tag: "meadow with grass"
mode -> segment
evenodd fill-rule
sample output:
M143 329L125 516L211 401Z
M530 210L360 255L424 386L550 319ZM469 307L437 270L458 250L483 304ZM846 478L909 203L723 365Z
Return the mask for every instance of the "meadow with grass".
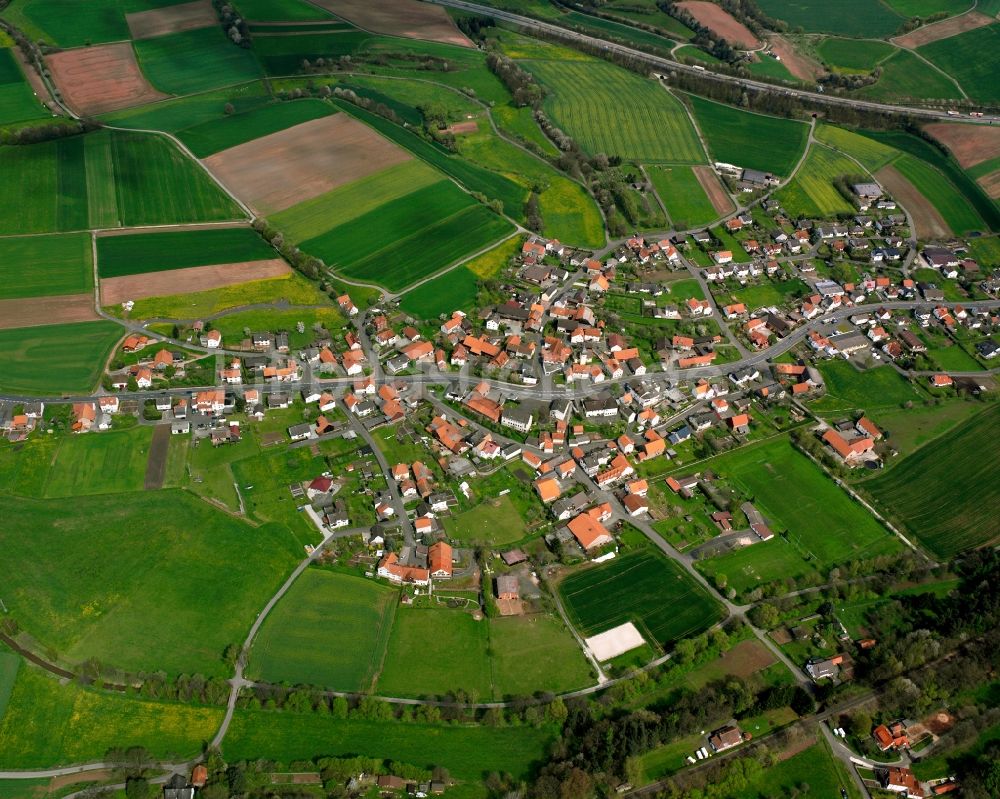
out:
M575 139L589 154L601 153L646 161L705 163L706 157L683 106L677 99L654 81L641 78L618 67L598 61L539 61L521 61L522 66L532 72L550 92L543 105L553 121Z
M704 590L671 561L650 548L644 548L618 557L608 563L575 571L562 580L558 588L570 619L583 635L590 636L632 621L650 644L668 649L676 641L703 631L721 618L721 608Z
M308 570L298 579L269 616L255 641L248 670L252 678L275 683L304 684L346 691L363 691L369 688L384 655L386 642L399 596L399 592L368 579L314 568Z
M218 25L207 27L136 41L134 46L138 60L143 72L154 87L168 94L183 95L240 83L261 77L261 71L253 52L233 44Z
M843 0L838 6L838 13L830 14L824 0L761 0L760 7L769 16L787 22L790 27L799 28L808 33L826 33L851 37L867 37L884 38L896 33L905 20L886 4L869 0Z
M1000 413L994 408L988 408L947 433L927 443L890 470L860 483L860 487L873 498L891 519L898 521L937 557L948 558L965 549L995 543L1000 537L1000 521L995 514L983 514L982 509L1000 501L1000 487L995 479L994 465L1000 440Z
M828 218L840 213L846 214L854 211L854 206L836 189L835 182L840 177L863 174L862 169L854 162L837 152L821 145L813 145L803 164L792 181L775 195L788 214L794 218L802 216Z
M658 195L663 202L674 226L678 229L687 229L708 224L719 216L698 179L690 167L653 165L645 170Z
M1000 23L995 23L927 44L919 49L919 53L948 74L954 77L969 96L978 100L992 103L1000 99L1000 88L997 84L995 59L983 55L995 53L1000 45Z
M801 122L749 112L692 95L685 95L708 147L713 160L731 163L742 167L766 171L785 177L790 175L806 146L808 135L808 126Z
M271 259L277 257L277 252L251 227L232 227L177 231L161 231L97 237L98 270L100 277L105 278L209 265Z
M0 544L11 567L3 601L22 627L71 664L93 658L129 670L163 670L170 674L199 672L208 676L227 676L230 668L221 658L226 645L242 640L252 620L301 555L299 544L278 524L253 527L181 491L167 490L73 497L73 514L64 513L61 503L0 495L0 510L9 521L0 532ZM104 435L83 436L70 452L74 463L83 457L77 447L105 448ZM45 479L47 492L60 477L59 455ZM39 547L61 552L59 559L37 558ZM119 489L126 490L131 477L116 472ZM151 626L157 631L154 641L147 635Z
M105 362L115 345L124 335L124 329L117 324L107 321L96 321L0 330L0 389L10 393L49 396L66 392L83 393L92 391L98 383Z
M0 42L0 125L46 118L50 116L49 112L45 109L29 84L15 56L14 51Z
M92 290L94 283L90 239L86 233L73 233L61 235L10 237L0 237L0 299L9 299L76 294Z

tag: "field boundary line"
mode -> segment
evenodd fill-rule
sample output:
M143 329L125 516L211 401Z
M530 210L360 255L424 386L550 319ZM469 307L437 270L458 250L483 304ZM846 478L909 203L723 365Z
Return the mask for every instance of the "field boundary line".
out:
M690 108L686 102L671 91L670 87L663 81L657 79L657 82L665 92L673 97L683 108L695 132L707 160L707 164L711 165L714 163L700 126L698 124Z

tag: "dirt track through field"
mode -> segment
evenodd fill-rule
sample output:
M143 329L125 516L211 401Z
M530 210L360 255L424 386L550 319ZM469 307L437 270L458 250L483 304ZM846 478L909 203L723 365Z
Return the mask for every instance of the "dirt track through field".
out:
M707 166L696 166L692 169L699 183L705 191L715 210L721 216L727 214L735 209L731 199L713 169Z
M235 194L258 213L264 215L276 212L393 165L410 160L410 154L345 113L310 121L222 151L204 159L205 165Z
M474 47L473 43L458 29L444 8L415 0L311 0L314 4L330 11L364 29L379 33L435 41L469 47Z
M916 236L923 239L933 239L951 237L952 231L938 211L916 187L893 166L886 166L874 175L889 192L909 213L913 219Z
M706 0L687 0L676 4L678 8L685 10L702 25L733 46L743 49L754 49L760 46L760 42L748 28L719 6Z
M802 80L811 82L824 73L822 66L800 53L788 40L777 34L770 34L768 39L773 51L780 57L781 61L793 76ZM765 55L760 58L770 58Z
M191 2L127 14L126 20L133 39L142 39L207 27L218 24L218 19L209 0L196 0Z
M899 46L914 49L932 42L952 37L962 33L992 24L997 20L975 10L967 13L919 28L909 33L889 40Z
M1000 157L1000 128L980 125L953 123L935 123L925 126L924 130L949 149L963 168L969 168L984 161Z
M171 430L171 424L160 424L155 427L148 456L144 485L145 490L156 490L162 487L165 479Z
M995 199L1000 199L1000 170L997 170L979 179L978 182L990 198Z
M76 112L85 115L94 115L163 99L168 96L157 91L146 80L139 67L130 43L118 43L64 51L48 56L47 60L53 79L68 105Z
M203 291L246 282L285 276L290 272L290 268L281 258L257 261L185 268L102 279L100 283L102 305L115 305L125 301Z
M100 319L94 308L93 293L78 294L43 297L0 300L0 329L5 329L88 321L95 321Z

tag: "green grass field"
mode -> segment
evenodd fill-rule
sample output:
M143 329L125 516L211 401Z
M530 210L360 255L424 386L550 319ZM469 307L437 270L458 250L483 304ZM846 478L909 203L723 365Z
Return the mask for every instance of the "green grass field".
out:
M310 568L296 582L267 619L254 645L248 672L252 678L278 683L305 684L347 691L363 691L369 688L385 649L385 642L399 593L371 580Z
M637 626L649 643L669 648L672 643L705 630L721 618L720 608L708 594L672 562L649 548L619 556L611 562L572 573L561 582L558 589L570 618L582 635L590 636L631 621Z
M970 252L973 258L982 266L993 267L1000 266L1000 238L983 238L971 239L969 242Z
M15 57L12 49L5 47L0 42L0 125L51 117L50 112L41 106L41 102L35 95Z
M817 46L817 52L827 66L839 71L850 72L867 72L872 70L881 62L896 52L897 48L886 42L870 39L848 39L835 37L821 40Z
M542 132L534 118L531 107L516 108L510 103L492 108L491 114L498 126L507 133L535 144L547 155L557 156L559 152L555 146Z
M521 65L530 70L551 93L545 100L545 108L555 123L576 140L589 153L603 153L629 159L691 163L706 163L706 157L681 103L652 80L646 80L612 65L601 62L566 61L524 61Z
M488 651L488 623L485 619L477 621L468 613L451 609L401 607L396 614L376 688L378 695L412 697L440 695L456 689L472 692L479 697L492 696L492 679Z
M168 94L188 94L249 81L261 76L261 71L253 52L232 44L218 25L137 41L134 45L140 66L152 85Z
M208 265L271 259L279 256L251 227L231 228L214 228L173 232L155 232L99 237L97 243L99 274L104 278Z
M533 764L543 759L554 734L550 728L468 726L366 721L357 719L339 720L316 714L301 715L238 709L223 747L224 756L233 761L265 758L287 763L322 756L343 756L360 755L402 762L424 767L443 765L458 779L480 780L491 771L506 772L518 779L527 778ZM430 651L420 657L430 657Z
M1000 500L1000 485L996 480L993 465L996 461L1000 439L1000 411L990 408L948 433L922 447L886 473L865 481L861 485L887 511L891 518L899 519L935 556L947 558L965 549L995 542L1000 536L1000 517L981 511Z
M5 767L18 769L47 768L101 760L110 748L140 746L146 748L152 757L168 760L181 760L198 754L204 741L212 737L222 720L223 708L148 701L83 688L72 683L63 685L33 667L21 666L7 710L0 720L0 761Z
M333 60L343 56L350 56L359 53L378 38L367 32L353 29L328 32L301 33L292 36L262 35L254 35L254 50L267 74L276 76L293 75L300 71L303 60L315 61L321 58Z
M575 639L559 618L552 615L532 615L507 617L491 619L489 631L495 695L499 697L512 696L530 696L539 691L558 693L581 688L594 683L595 679L590 666Z
M929 43L919 49L919 53L946 72L956 78L969 97L986 102L994 102L1000 99L1000 88L996 80L996 64L994 59L983 57L983 53L995 53L1000 45L1000 22L987 26L968 31L959 35Z
M828 218L839 213L850 213L855 209L835 187L834 182L838 177L859 174L862 170L858 165L841 154L822 145L813 145L804 163L791 182L776 193L776 199L781 203L787 214L794 218L802 216Z
M103 227L214 221L241 218L240 210L199 167L183 156L178 149L162 137L148 134L107 130L38 144L0 148L0 171L5 175L9 190L0 201L0 232L10 234L57 232Z
M857 92L858 96L868 99L879 100L909 100L916 101L936 99L956 99L961 96L959 90L949 78L931 67L912 52L905 50L900 50L881 63L882 73L876 84L864 87Z
M826 33L848 36L885 38L896 32L903 23L903 18L895 13L885 4L868 0L843 0L838 6L836 14L830 14L824 0L761 0L760 7L769 16L785 21L792 28L799 28L808 33Z
M936 13L945 13L949 15L959 14L972 8L973 4L970 0L886 0L889 6L904 17L918 17L925 18ZM987 9L982 13L990 13Z
M204 158L220 151L285 129L305 122L328 116L336 112L330 105L319 100L304 99L262 106L240 114L235 114L189 127L180 132L178 137L198 158Z
M175 133L197 125L229 119L225 112L227 104L232 104L235 114L242 114L269 104L273 100L266 91L262 81L254 81L245 84L154 103L101 115L102 120L121 127L158 130Z
M478 543L496 546L503 546L524 538L526 533L524 522L508 495L494 499L488 499L471 509L444 519L444 526L449 538L469 544Z
M301 554L297 541L282 527L270 524L254 528L179 490L150 492L72 497L72 513L66 513L64 504L7 496L0 497L3 516L8 520L0 534L9 569L3 600L16 620L39 641L73 664L93 657L124 669L226 675L229 668L221 658L227 644L241 642L255 616ZM38 558L39 547L60 552L60 558ZM59 473L58 465L51 471L48 486Z
M761 582L798 576L816 568L823 570L847 560L884 554L899 549L900 543L866 511L852 500L818 467L783 439L776 439L717 457L710 462L714 472L730 480L752 497L753 504L769 519L775 538L700 563L699 567L708 574L727 576L730 584L741 593ZM787 532L787 541L781 534Z
M4 717L14 686L21 661L18 656L5 650L0 650L0 721Z
M239 0L236 6L246 19L254 21L306 21L330 19L330 14L305 0Z
M805 148L809 129L804 123L748 112L691 95L686 95L689 103L714 160L735 164L743 167L768 171L785 178L791 173Z
M834 149L839 150L858 160L865 167L873 173L892 162L900 156L900 152L894 148L870 138L848 130L821 122L817 129L816 138Z
M124 329L113 322L96 321L78 323L0 330L0 390L17 394L50 395L68 392L81 393L92 391L99 380L104 364L114 345L124 334Z
M682 166L653 166L647 167L646 171L658 195L664 204L675 228L686 229L706 225L718 218L718 214L691 168Z
M331 229L331 219L341 226L353 221L415 191L441 181L440 173L418 160L411 160L390 167L339 187L329 192L290 207L272 216L269 220L284 232L290 240L300 243L320 235Z
M126 40L130 37L124 14L170 4L174 0L90 0L83 5L75 0L22 0L4 11L4 16L33 37L64 48Z
M85 232L61 235L0 238L0 299L7 299L74 294L88 291L93 288L93 276L90 238Z
M302 249L316 255L348 276L381 284L392 290L397 290L497 240L512 229L508 222L477 203L449 181L442 180L385 203L350 222L342 222L331 230L302 243Z
M820 363L819 367L824 379L827 394L812 405L819 411L830 411L877 408L882 407L899 407L908 402L917 402L925 397L889 366L883 366L861 372L845 360L833 360Z
M936 208L950 228L959 235L972 230L983 230L986 226L982 218L957 188L937 169L909 154L904 154L893 164L927 199Z
M127 430L90 435L64 437L60 442L45 484L45 497L62 498L92 494L109 494L142 490L152 434L152 427L137 426Z

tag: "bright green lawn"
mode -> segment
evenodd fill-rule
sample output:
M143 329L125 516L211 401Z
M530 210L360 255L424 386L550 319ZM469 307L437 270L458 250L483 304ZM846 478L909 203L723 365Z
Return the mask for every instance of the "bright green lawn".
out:
M340 756L359 755L389 759L425 767L441 765L449 769L454 778L478 781L491 771L507 772L518 778L526 778L533 764L543 759L553 734L550 728L498 728L332 719L328 716L313 714L300 715L238 709L223 747L224 756L233 761L266 758L285 763L322 756ZM433 652L425 650L420 656L421 660L430 659ZM454 657L455 653L442 650L442 657Z
M201 707L176 703L145 701L83 688L71 683L64 685L33 667L23 666L20 670L6 713L0 720L0 762L8 769L48 768L101 760L109 748L143 746L152 757L175 762L199 754L203 743L212 737L221 722L224 708Z
M208 265L272 259L278 256L275 250L250 227L212 228L194 230L145 232L128 235L105 236L97 238L97 251L100 277L104 278Z
M98 321L15 329L0 330L0 389L16 394L50 395L65 392L89 392L93 390L103 370L104 364L114 345L124 334L124 329L112 322Z
M735 164L742 167L768 171L783 177L790 175L806 145L808 128L804 123L745 111L688 94L685 98L689 103L714 160Z
M135 42L134 46L140 66L151 83L165 93L182 95L239 83L260 77L261 71L253 52L233 44L218 25L205 28L181 32Z
M61 235L0 238L0 299L4 299L73 294L89 291L93 288L93 274L90 236L84 233Z
M496 546L503 546L522 539L526 533L524 523L508 495L494 499L487 499L472 509L444 519L444 527L449 537L468 544L478 543Z
M381 673L375 687L379 695L413 697L444 694L459 688L481 698L492 696L491 670L488 655L488 620L476 620L467 612L447 609L402 607L397 611Z
M142 490L144 481L153 427L137 426L126 430L90 435L68 436L61 440L45 485L45 497L60 498L91 494L109 494Z
M303 684L348 691L362 691L368 689L384 654L385 642L399 593L371 580L317 569L308 569L296 582L268 617L254 645L248 672L252 678L278 683Z
M301 553L296 540L278 525L253 528L180 490L163 491L74 497L69 504L0 496L0 513L7 521L0 530L0 543L8 567L3 599L14 617L34 637L73 664L91 657L127 669L163 670L171 674L200 672L207 675L227 675L229 667L221 659L226 645L242 641L257 612L276 589ZM38 558L39 550L59 551L59 558Z

